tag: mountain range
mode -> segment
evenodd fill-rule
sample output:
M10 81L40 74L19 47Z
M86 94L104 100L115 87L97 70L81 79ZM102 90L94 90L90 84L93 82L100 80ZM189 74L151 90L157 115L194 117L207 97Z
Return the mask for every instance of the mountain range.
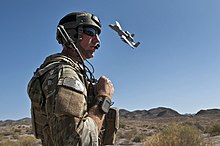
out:
M141 120L155 118L161 118L178 117L192 117L209 116L219 116L220 118L220 109L213 109L201 110L195 114L181 114L174 110L169 108L161 107L157 107L159 108L155 108L148 110L141 110L129 111L124 109L120 109L119 111L120 113L120 117L123 118L133 120Z
M120 109L119 112L120 117L121 119L136 120L153 119L158 118L162 118L179 117L202 117L200 116L207 117L212 117L212 116L216 117L220 117L220 109L213 109L201 110L195 114L181 114L174 110L169 108L163 107L159 107L157 108L153 108L149 110L141 110L129 111L124 109ZM28 118L24 118L17 120L3 120L5 121L0 120L0 127L3 126L15 125L20 124L25 124L23 125L29 124L31 123L31 119L27 117Z

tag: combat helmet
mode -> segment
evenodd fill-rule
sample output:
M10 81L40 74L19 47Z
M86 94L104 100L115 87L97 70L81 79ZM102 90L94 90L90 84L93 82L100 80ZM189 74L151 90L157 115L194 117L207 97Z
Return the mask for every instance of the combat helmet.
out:
M87 55L83 48L79 45L79 41L82 37L83 27L88 26L96 28L96 29L100 35L101 31L101 23L98 17L93 14L89 13L84 11L85 12L73 12L66 15L59 21L58 26L61 25L63 25L65 29L68 33L80 51L87 57ZM59 43L63 45L62 37L61 36L58 30L57 33L56 38Z

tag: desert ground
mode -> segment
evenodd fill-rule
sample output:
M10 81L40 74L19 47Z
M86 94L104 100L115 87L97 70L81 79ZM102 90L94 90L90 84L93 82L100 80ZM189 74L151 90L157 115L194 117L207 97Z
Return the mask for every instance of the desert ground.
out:
M115 145L132 146L220 146L220 110L216 109L202 110L195 114L191 115L181 115L171 109L165 108L156 108L152 110L140 110L131 112L124 110L120 110L120 128L118 129L116 141ZM0 121L0 146L41 146L41 141L35 138L32 131L31 121L30 117L18 120L12 120Z

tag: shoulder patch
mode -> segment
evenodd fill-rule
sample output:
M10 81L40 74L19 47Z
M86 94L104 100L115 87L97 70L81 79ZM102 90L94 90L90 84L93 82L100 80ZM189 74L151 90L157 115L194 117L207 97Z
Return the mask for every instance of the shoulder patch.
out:
M67 77L66 78L62 78L58 81L58 85L61 85L77 91L81 93L83 93L85 89L85 85L84 87L83 83L76 79Z

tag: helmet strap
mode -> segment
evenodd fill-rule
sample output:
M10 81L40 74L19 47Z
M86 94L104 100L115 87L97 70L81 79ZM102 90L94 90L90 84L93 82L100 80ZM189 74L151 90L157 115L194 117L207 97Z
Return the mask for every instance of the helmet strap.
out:
M83 28L84 27L80 26L78 28L78 38L76 42L76 45L81 53L83 54L81 55L85 57L85 59L89 58L89 54L85 51L85 49L81 47L80 42L82 40L83 36Z
M80 26L78 28L78 40L82 40L83 34L83 28L84 27Z

